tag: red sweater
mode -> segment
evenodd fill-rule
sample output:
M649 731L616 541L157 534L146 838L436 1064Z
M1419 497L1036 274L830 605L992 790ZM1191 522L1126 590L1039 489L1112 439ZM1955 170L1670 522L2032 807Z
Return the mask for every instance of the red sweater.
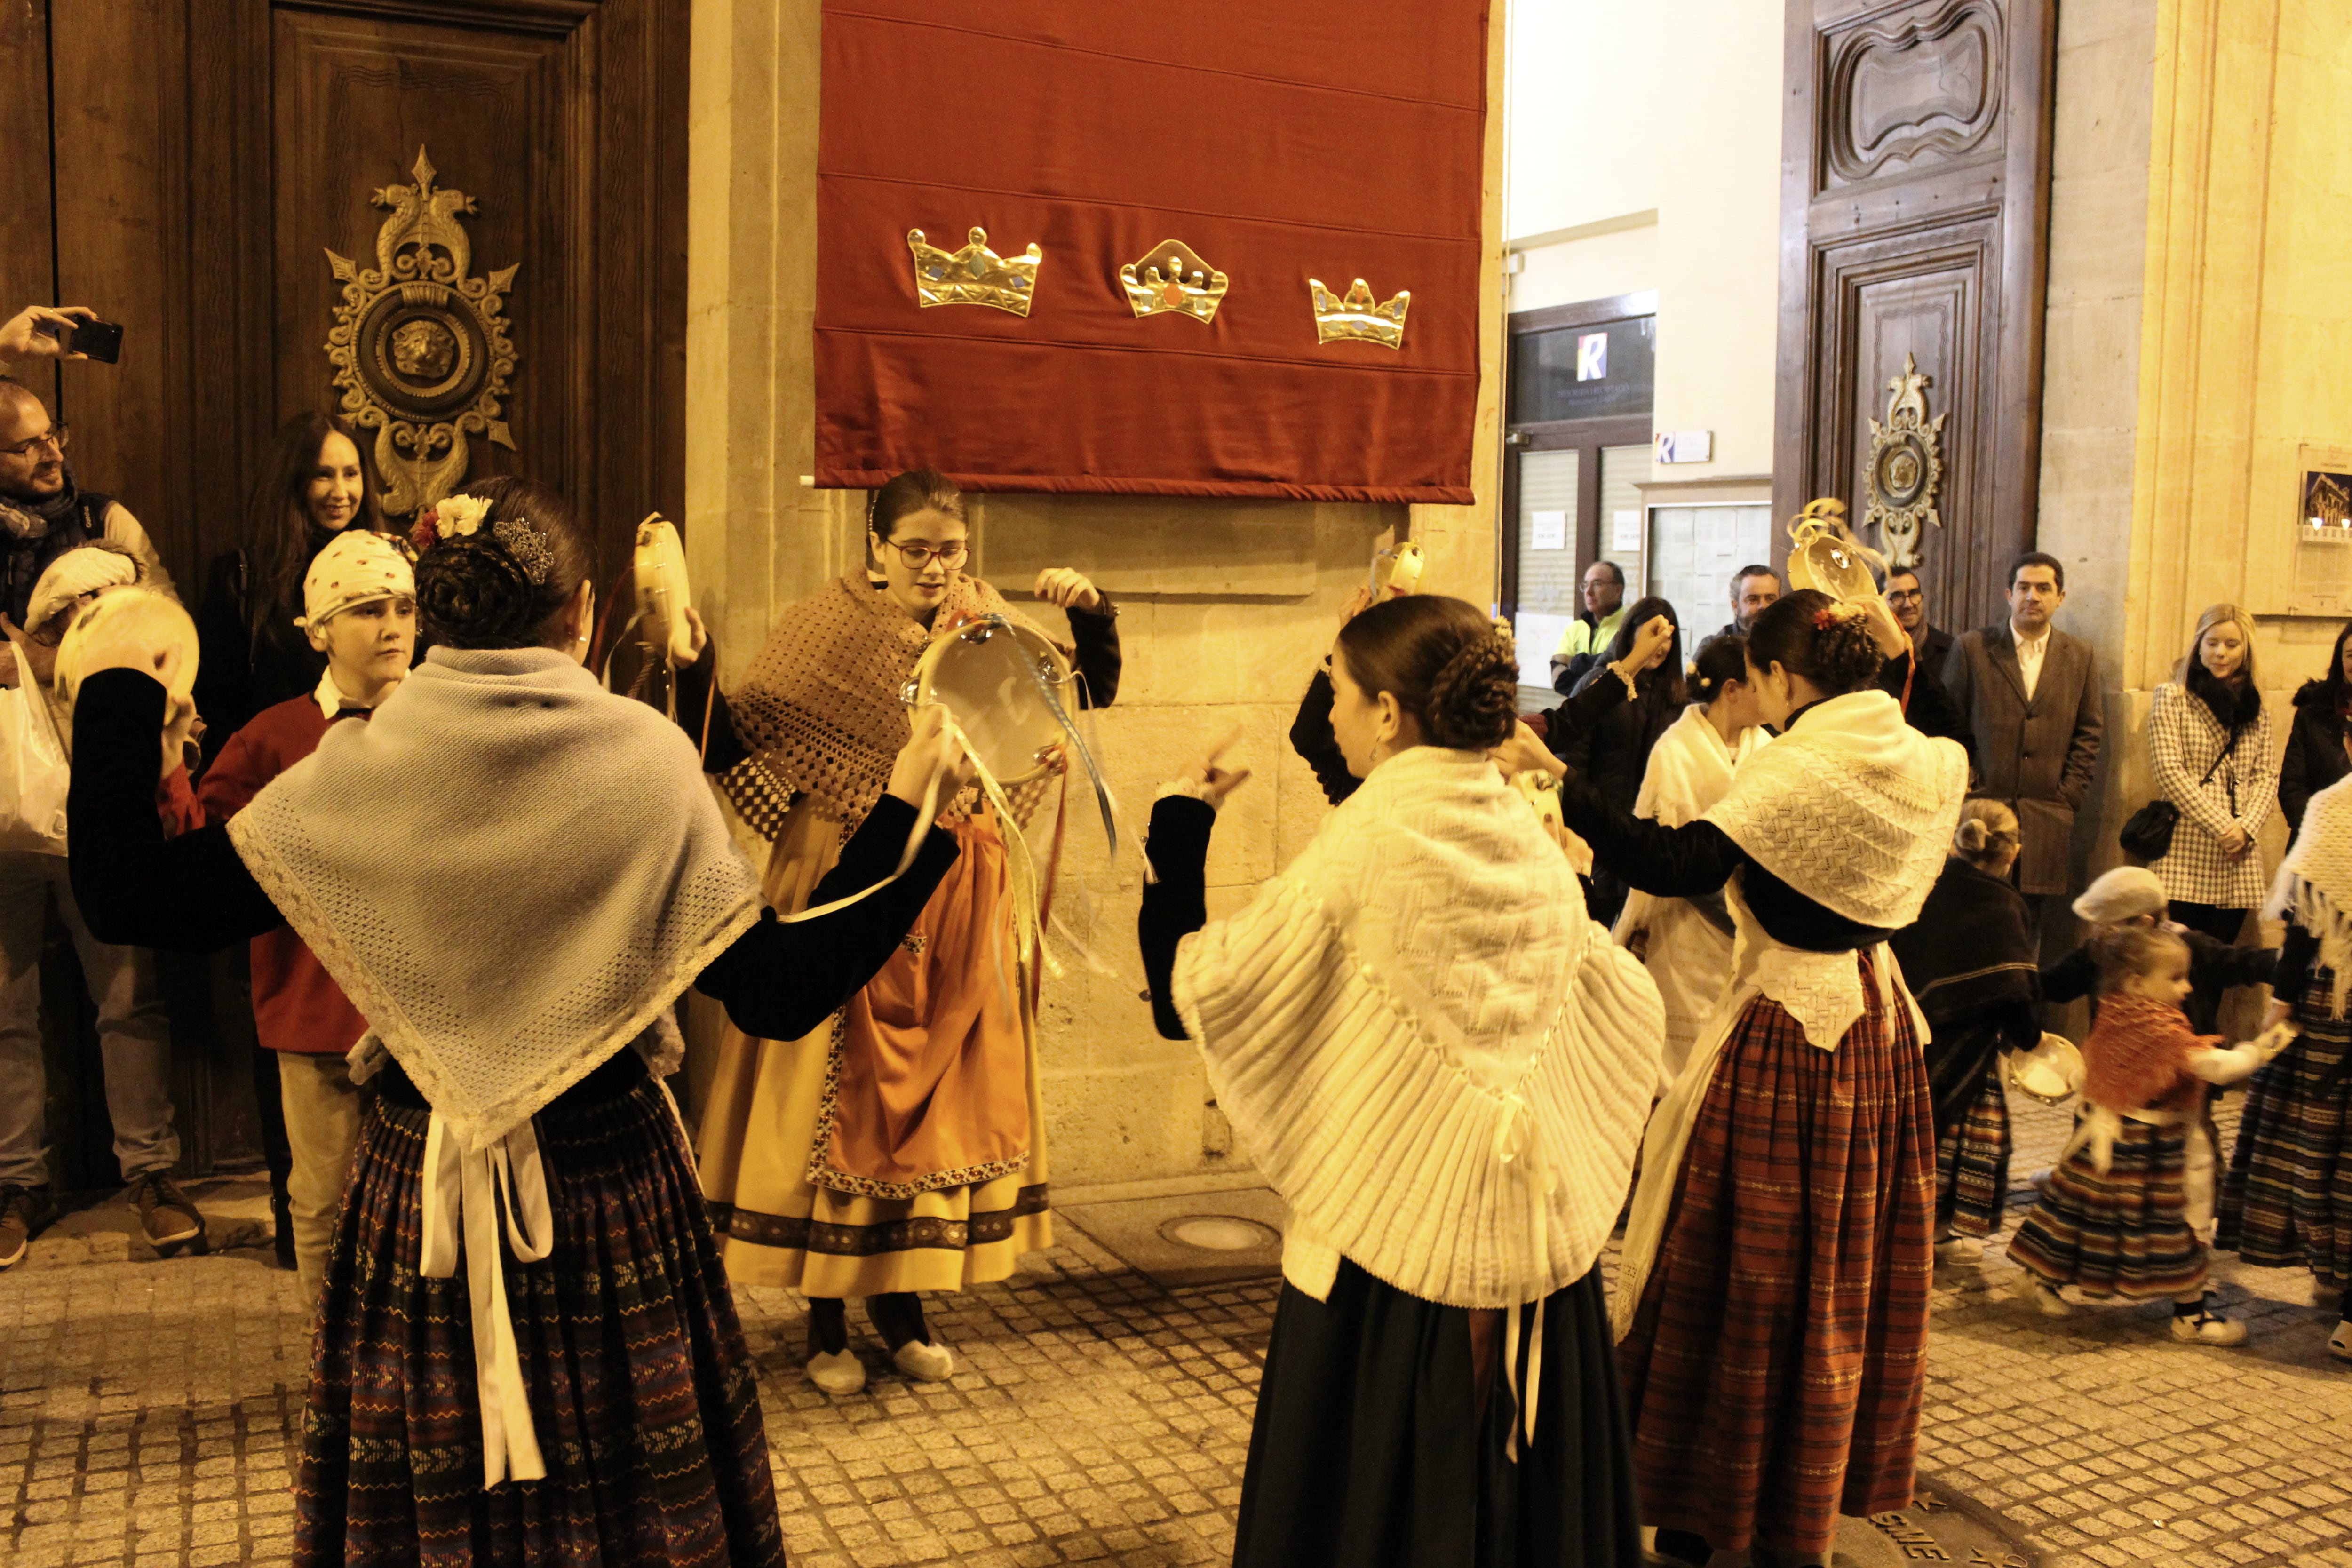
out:
M2179 1007L2116 992L2102 998L2096 1021L2082 1047L2085 1069L2083 1100L2118 1111L2147 1110L2174 1110L2195 1108L2201 1097L2202 1082L2189 1070L2189 1052L2222 1044L2221 1036L2197 1037Z
M300 938L283 927L252 940L250 947L253 1005L259 1044L270 1049L304 1054L341 1055L354 1046L369 1026ZM329 724L315 698L306 694L266 709L231 737L205 773L198 796L209 824L224 824L276 777L316 749Z

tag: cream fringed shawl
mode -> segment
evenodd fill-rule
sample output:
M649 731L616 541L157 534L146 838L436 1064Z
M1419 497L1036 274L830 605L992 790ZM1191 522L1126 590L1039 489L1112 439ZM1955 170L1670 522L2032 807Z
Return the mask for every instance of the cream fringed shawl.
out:
M753 755L723 776L721 784L747 824L772 842L793 795L805 795L821 813L850 830L862 822L887 787L892 763L912 733L902 690L934 636L860 574L838 578L787 611L727 702L740 739ZM1043 636L1044 630L1015 610L985 581L958 574L932 624L944 630L969 616L1001 615ZM1024 818L1045 792L1035 787L1014 793L1013 805Z
M2352 775L2310 796L2301 826L2275 879L2263 915L2294 922L2318 941L2318 963L2332 971L2331 1017L2345 1016L2348 991L2352 993ZM2282 999L2300 1003L2299 996Z
M1479 753L1416 746L1377 766L1299 857L1237 914L1183 939L1173 973L1173 1004L1205 1056L1219 1104L1293 1211L1284 1271L1310 1294L1327 1294L1337 1251L1381 1280L1421 1299L1464 1308L1508 1308L1537 1300L1584 1276L1598 1258L1620 1209L1656 1071L1661 1008L1648 974L1589 919L1575 876L1532 812Z
M246 867L372 1026L353 1058L388 1047L431 1106L423 1176L420 1273L447 1279L467 1266L486 1486L545 1476L505 1295L504 1246L524 1263L546 1258L554 1236L531 1116L621 1048L667 1028L669 1005L761 913L752 869L731 844L689 741L652 709L604 691L587 671L554 652L434 650L367 721L332 725L315 752L268 784L228 826Z

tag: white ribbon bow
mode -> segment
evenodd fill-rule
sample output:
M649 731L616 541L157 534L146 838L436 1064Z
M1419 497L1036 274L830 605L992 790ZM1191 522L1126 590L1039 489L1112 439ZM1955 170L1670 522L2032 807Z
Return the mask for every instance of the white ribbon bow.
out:
M486 1489L506 1479L538 1480L547 1474L531 1417L506 1294L499 1221L505 1212L504 1241L522 1263L541 1261L552 1248L552 1222L533 1123L527 1121L486 1149L465 1152L436 1111L429 1120L425 1159L420 1274L428 1279L453 1279L461 1257L467 1261Z
M1548 1216L1549 1199L1557 1184L1530 1124L1530 1114L1523 1098L1514 1091L1504 1102L1503 1116L1496 1130L1493 1150L1499 1163L1522 1168L1530 1189L1527 1209L1530 1256L1549 1278ZM1546 1297L1539 1296L1534 1304L1533 1322L1525 1382L1519 1381L1517 1358L1524 1304L1515 1302L1507 1309L1506 1327L1506 1377L1518 1404L1506 1453L1511 1463L1518 1459L1522 1439L1530 1449L1535 1436L1543 1343Z

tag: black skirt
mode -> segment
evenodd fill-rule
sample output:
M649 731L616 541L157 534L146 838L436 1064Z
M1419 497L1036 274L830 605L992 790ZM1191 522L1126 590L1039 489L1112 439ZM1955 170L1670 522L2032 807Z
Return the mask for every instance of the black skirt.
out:
M1328 1300L1319 1302L1286 1284L1279 1302L1258 1403L1238 1520L1234 1568L1623 1568L1640 1562L1637 1502L1605 1298L1599 1268L1547 1300L1536 1436L1514 1462L1507 1453L1517 1405L1499 1365L1483 1414L1475 1394L1469 1311L1410 1297L1343 1260ZM1531 1334L1535 1312L1522 1313L1522 1339Z

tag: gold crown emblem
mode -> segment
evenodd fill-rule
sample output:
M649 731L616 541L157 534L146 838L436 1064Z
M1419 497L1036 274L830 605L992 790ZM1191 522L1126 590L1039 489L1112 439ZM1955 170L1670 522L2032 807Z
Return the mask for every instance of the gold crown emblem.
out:
M1410 299L1410 290L1402 290L1386 303L1377 302L1365 279L1358 278L1344 297L1336 296L1318 279L1309 279L1318 343L1339 341L1369 342L1400 351Z
M1227 275L1211 267L1185 243L1171 239L1156 246L1145 258L1119 268L1120 285L1137 318L1174 311L1206 323L1213 321L1228 287Z
M969 243L953 254L927 244L922 229L910 229L907 239L913 258L917 295L921 307L958 304L984 305L1025 317L1029 315L1043 250L1033 241L1023 255L1007 259L988 247L985 229L977 226L969 230Z

